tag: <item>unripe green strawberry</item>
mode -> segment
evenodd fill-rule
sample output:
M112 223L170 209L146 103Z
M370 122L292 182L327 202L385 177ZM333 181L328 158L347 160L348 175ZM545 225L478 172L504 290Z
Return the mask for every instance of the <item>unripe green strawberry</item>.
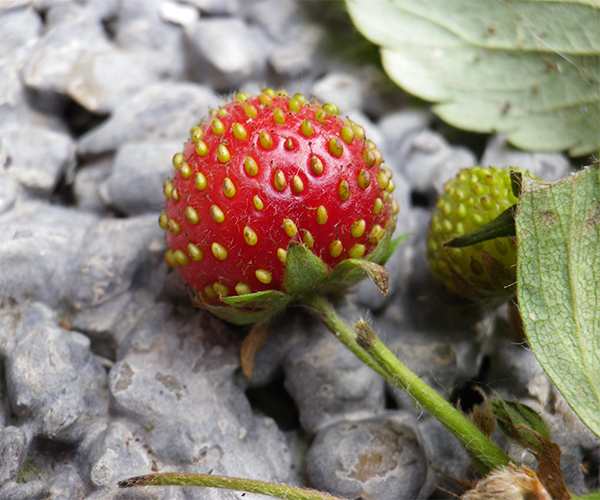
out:
M452 248L443 246L455 238L480 228L497 217L502 212L519 201L512 192L510 174L511 170L520 170L513 168L486 168L477 166L462 170L444 186L444 193L439 196L430 225L428 236L428 259L435 277L451 291L467 299L476 300L490 297L509 296L515 292L517 247L516 239L512 237L501 237L473 245L459 248ZM532 176L525 171L525 175Z
M237 99L214 111L211 117L191 130L191 139L174 159L175 173L165 184L166 204L159 223L167 232L168 251L164 259L171 266L177 268L193 292L197 303L235 323L248 323L259 319L272 308L278 308L288 299L276 294L256 296L256 301L245 300L268 290L296 297L321 285L329 292L336 287L333 278L342 286L348 283L339 273L329 276L331 270L347 259L381 261L382 252L373 253L383 243L387 244L395 225L394 215L398 207L391 194L394 186L390 170L380 166L382 159L374 144L366 139L362 127L337 116L337 107L331 104L321 106L298 95L292 97L266 89L259 97L239 94ZM308 251L305 271L288 272L288 252L299 252L298 245ZM230 307L236 299L234 315Z

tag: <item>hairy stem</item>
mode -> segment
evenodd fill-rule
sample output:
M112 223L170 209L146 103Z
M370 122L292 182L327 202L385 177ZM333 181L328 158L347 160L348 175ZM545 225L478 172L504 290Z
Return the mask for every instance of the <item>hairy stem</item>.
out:
M472 423L469 419L424 382L395 356L375 335L365 321L357 324L358 334L338 316L330 302L322 296L313 295L304 298L304 302L309 310L323 321L334 334L359 358L393 385L404 390L413 397L417 405L429 412L449 429L463 444L481 473L485 474L492 470L507 465L511 459Z
M254 480L202 474L180 473L163 473L135 477L118 483L119 488L126 488L138 486L190 486L219 488L260 494L290 500L342 500L337 497L307 489Z
M311 313L324 322L324 323L341 341L344 345L364 363L384 378L389 379L387 372L357 343L355 331L334 311L328 300L319 295L303 298L302 303Z

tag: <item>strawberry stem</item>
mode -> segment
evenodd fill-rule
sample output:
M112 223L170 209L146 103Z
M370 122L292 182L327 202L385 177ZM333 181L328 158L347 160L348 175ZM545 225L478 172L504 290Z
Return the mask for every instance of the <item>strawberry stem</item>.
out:
M119 488L126 488L140 486L188 486L217 488L254 493L290 500L342 500L337 497L328 494L306 489L262 481L222 476L186 473L163 473L135 477L118 482Z
M329 301L319 294L310 296L306 296L302 298L301 302L309 312L324 322L327 327L333 332L344 345L364 363L384 378L388 380L389 376L385 370L357 343L355 331L335 312Z
M356 356L382 376L390 383L404 390L413 397L417 405L425 409L447 427L460 441L471 456L474 464L483 475L494 469L507 465L511 460L503 451L484 434L461 412L454 407L421 379L396 357L375 335L367 324L361 320L356 326L358 334L337 314L329 301L321 295L312 295L303 298L303 302L312 313L321 319L327 326Z

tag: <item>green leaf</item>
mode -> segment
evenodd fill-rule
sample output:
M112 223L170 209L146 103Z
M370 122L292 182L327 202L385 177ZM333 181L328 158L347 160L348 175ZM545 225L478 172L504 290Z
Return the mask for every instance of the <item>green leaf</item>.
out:
M327 265L304 245L292 241L288 246L286 268L284 280L284 289L291 295L297 297L317 288L327 279L329 272Z
M600 168L596 165L553 184L536 183L523 176L523 189L516 218L519 257L517 271L519 305L525 331L532 349L541 364L575 412L596 435L600 436Z
M453 248L458 248L472 245L500 237L510 237L515 236L514 219L516 205L513 205L499 214L498 216L483 226L475 230L455 238L443 245Z
M345 0L354 23L364 36L381 47L382 63L386 72L399 86L421 98L438 103L433 109L439 116L453 126L478 132L505 132L510 142L522 149L556 151L568 149L574 156L600 151L600 31L598 25L600 6L598 0L516 0L509 2L501 0L427 0Z

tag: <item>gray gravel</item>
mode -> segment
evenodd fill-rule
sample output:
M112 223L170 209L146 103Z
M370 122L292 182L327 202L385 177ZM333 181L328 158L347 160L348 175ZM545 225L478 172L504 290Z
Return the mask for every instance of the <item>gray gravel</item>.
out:
M77 152L83 156L114 152L124 143L158 140L177 140L183 142L189 131L213 107L219 104L214 92L206 86L187 82L166 81L145 86L128 99L122 100L111 115L105 121L82 136L78 141Z
M315 433L341 420L358 418L380 413L384 407L384 384L382 379L369 368L363 364L342 344L334 339L325 327L315 322L311 326L311 337L297 343L288 350L284 359L285 386L298 407L300 424L306 432Z
M163 185L164 179L168 177L172 169L172 163L173 151L177 151L181 145L179 141L166 141L159 141L128 142L122 145L116 153L111 171L106 179L99 187L100 196L106 205L121 213L129 216L147 213L155 213L160 210L164 202ZM132 192L131 185L139 186Z
M427 480L428 463L425 453L420 443L420 437L413 416L395 412L375 419L348 420L329 426L317 435L307 455L308 473L310 480L318 487L345 498L358 498L364 490L372 497L384 500L403 498L425 499L431 494L435 486Z
M0 399L0 499L235 499L240 493L188 488L150 488L130 492L116 488L120 479L151 472L182 471L222 474L309 486L351 498L361 495L379 499L442 498L441 489L460 491L446 476L472 480L474 470L460 444L436 421L420 413L405 394L391 388L349 353L325 328L296 309L279 321L258 356L252 381L241 374L238 355L244 331L193 308L181 279L164 266L165 237L157 222L163 198L162 184L191 127L230 94L239 90L257 92L265 86L282 87L337 103L342 113L361 123L382 151L395 175L395 196L401 208L397 234L412 233L388 264L391 289L386 300L365 280L338 307L349 322L365 316L388 345L443 396L455 402L472 380L484 384L503 397L518 398L544 414L563 449L563 467L573 491L583 493L598 484L582 473L582 462L598 465L600 444L574 415L532 355L509 336L505 310L456 309L431 280L424 255L427 226L435 196L456 170L476 164L520 166L552 181L571 171L565 155L513 151L501 136L490 137L482 153L454 143L432 128L436 120L426 109L407 107L408 97L392 86L373 64L359 65L334 27L345 20L336 3L293 0L0 0ZM510 454L533 465L532 457L504 442Z
M72 169L75 165L75 142L67 133L50 130L37 126L9 126L2 127L2 136L0 140L0 162L4 167L8 179L14 179L21 185L41 197L47 197L51 194L66 171ZM43 161L39 161L42 154ZM31 146L35 144L35 149Z

